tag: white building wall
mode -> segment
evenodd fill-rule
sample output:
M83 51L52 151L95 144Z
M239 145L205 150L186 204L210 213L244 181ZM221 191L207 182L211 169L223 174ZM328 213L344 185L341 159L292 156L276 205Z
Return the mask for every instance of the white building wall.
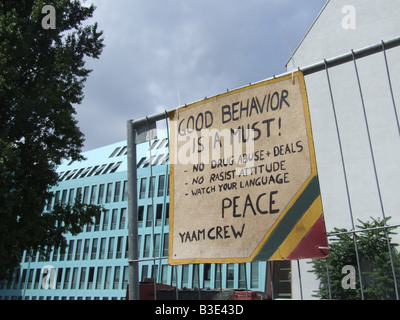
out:
M400 36L400 4L398 0L331 0L327 4L287 64L288 71L295 70L324 60L333 58L358 49ZM364 221L383 216L374 170L367 130L354 66L351 62L329 69L329 72L341 141L350 197L351 208L356 226L358 218ZM400 224L400 183L399 161L400 157L400 138L393 106L383 52L378 54L357 60L357 64L361 85L382 200L385 215L392 217L389 224L394 225ZM332 232L334 227L352 229L349 201L347 195L342 163L326 72L322 71L306 77L306 81L316 153L327 231ZM386 51L398 116L400 114L400 47ZM310 265L304 260L300 264L303 298L309 299L318 286L313 274L308 272ZM297 261L292 263L293 298L297 299L301 298ZM355 21L354 29L346 29L351 23L348 8L353 10Z

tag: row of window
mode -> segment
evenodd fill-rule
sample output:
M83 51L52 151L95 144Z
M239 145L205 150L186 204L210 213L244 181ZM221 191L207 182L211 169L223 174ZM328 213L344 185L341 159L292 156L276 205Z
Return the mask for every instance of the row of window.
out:
M51 289L66 290L113 290L126 289L128 284L129 274L128 266L102 266L66 267L56 268L51 266L47 266L42 268L23 269L21 274L20 281L17 280L14 289L27 290L47 290ZM148 278L160 279L160 283L173 285L183 288L187 287L196 288L200 287L205 288L246 288L246 269L247 264L242 263L240 264L230 264L218 265L214 264L194 265L185 265L173 268L166 264L162 264L160 271L157 264L142 264L140 268L140 279L143 281ZM259 287L259 262L254 262L249 264L250 280L249 287L254 289ZM222 271L226 273L226 277L222 279L221 275Z
M57 190L54 195L47 202L45 210L50 211L53 205L56 203L63 205L68 204L72 204L76 197L82 197L82 202L92 204L100 204L124 201L128 201L128 195L127 180L122 182L120 181L103 184L81 187L61 190ZM145 177L141 178L139 193L139 199L145 199L147 194L147 198L159 197L163 197L165 192L165 175L161 175L157 177L153 176L149 178ZM167 185L167 195L169 195L169 185ZM149 180L149 185L147 186L147 180ZM158 182L156 190L156 181Z
M84 298L83 296L77 296L79 297L72 296L66 297L68 296L62 296L61 298L58 296L54 296L52 299L52 296L38 296L40 297L35 296L29 297L31 296L26 296L24 300L125 300L125 296L121 297L122 298L114 297L110 297L112 298L106 297L101 297L103 298L98 297L94 297L88 296ZM3 296L5 297L0 296L0 300L23 300L23 296Z
M93 167L86 167L78 169L70 170L68 170L59 174L59 182L64 181L72 180L80 178L89 177L93 175L96 176L101 174L114 173L119 167L122 163L122 161L119 161L121 162L99 165L97 165Z
M158 175L158 180L157 189L156 188L156 183L157 177L153 176L151 178L150 176L148 188L147 186L148 178L146 177L141 178L139 192L139 199L145 199L147 193L147 198L152 198L156 196L159 197L163 197L164 195L164 190L166 181L165 176L166 175L161 175L159 177ZM169 194L169 185L167 181L167 197Z
M121 181L107 183L107 184L94 185L90 188L89 186L81 187L76 188L76 194L75 192L75 188L61 190L57 190L53 196L47 202L45 210L50 211L53 205L56 203L63 205L67 204L72 204L76 197L82 197L82 202L92 204L99 204L123 201L128 201L128 196L127 181L125 180L122 185L122 196L121 193ZM53 197L55 202L53 204Z
M29 253L25 252L24 262L28 263L30 258L31 262L45 262L68 261L117 259L128 258L128 247L129 241L127 236L119 236L117 237L105 237L89 239L70 239L68 243L68 247L65 253L60 253L59 250L50 250L45 254L33 254L31 257ZM166 256L168 255L168 247L169 243L168 238L169 234L165 233L163 237L159 234L154 234L154 241L152 241L152 237L150 234L138 237L140 256L144 258ZM144 239L143 248L142 247L142 238Z
M114 266L80 267L65 267L57 268L50 266L42 268L23 269L21 275L21 281L16 280L14 284L14 289L25 290L47 290L51 289L78 290L87 290L96 289L100 290L117 289L126 289L128 284L128 266Z

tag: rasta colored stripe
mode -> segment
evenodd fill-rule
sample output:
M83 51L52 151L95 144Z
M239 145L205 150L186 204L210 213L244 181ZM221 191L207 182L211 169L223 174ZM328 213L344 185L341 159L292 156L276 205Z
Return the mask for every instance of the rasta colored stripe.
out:
M318 176L314 176L305 189L286 214L280 221L257 255L254 260L269 260L278 249L305 213L318 197L320 192Z

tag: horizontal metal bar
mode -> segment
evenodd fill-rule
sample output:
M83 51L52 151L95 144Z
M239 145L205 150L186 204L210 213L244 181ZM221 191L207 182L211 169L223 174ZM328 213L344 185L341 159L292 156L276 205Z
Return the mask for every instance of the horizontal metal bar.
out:
M348 234L356 233L361 232L365 232L377 230L384 229L395 228L400 227L400 225L395 225L391 226L386 226L380 227L370 228L355 230L348 231L344 232L332 233L327 233L327 236L334 236Z
M150 258L142 259L132 260L128 260L128 263L139 262L143 262L154 261L168 259L168 257L159 257L157 258Z
M325 69L325 62L328 67L336 66L344 63L353 61L353 53L356 60L357 59L364 57L389 49L400 46L400 36L392 39L370 46L350 52L346 54L322 61L302 68L298 68L298 70L303 72L304 75L309 75L321 71ZM137 128L145 125L149 122L153 122L162 120L168 117L168 114L177 109L175 108L168 111L166 111L136 120L132 120L132 127ZM292 70L294 71L286 72L280 75L271 77L267 79L253 83L253 84L269 80L291 74L297 70ZM248 85L242 87L236 88L239 89L248 86Z
M346 54L338 56L334 58L328 59L326 61L327 67L332 67L349 62L353 62L353 52L355 59L363 58L370 55L378 53L384 50L390 49L395 47L400 46L400 37L397 37L390 40L384 41L380 43L350 52ZM325 69L325 61L326 60L320 62L300 69L304 75L308 75Z

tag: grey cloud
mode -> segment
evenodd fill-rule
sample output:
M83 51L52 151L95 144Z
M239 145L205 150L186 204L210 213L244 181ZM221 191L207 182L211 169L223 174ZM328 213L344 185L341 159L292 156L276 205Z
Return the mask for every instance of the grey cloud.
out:
M87 82L85 90L85 98L81 106L77 106L79 124L86 137L85 150L126 139L125 127L127 118L140 118L154 113L164 108L168 110L178 106L178 89L181 97L181 103L190 103L209 96L267 78L285 71L285 63L296 46L324 4L324 0L297 1L293 0L279 1L268 1L254 0L244 1L232 0L226 1L204 0L200 1L178 0L161 1L125 0L91 0L98 6L93 20L98 21L100 29L104 30L106 47L99 61L89 61L88 66L94 69Z

